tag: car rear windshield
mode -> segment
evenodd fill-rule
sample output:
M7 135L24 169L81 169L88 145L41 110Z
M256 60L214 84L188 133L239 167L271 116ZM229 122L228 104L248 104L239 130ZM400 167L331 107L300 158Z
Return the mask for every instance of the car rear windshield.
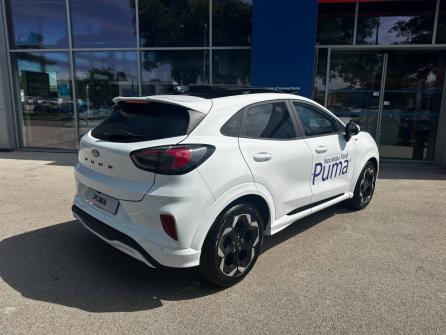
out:
M125 143L154 140L184 135L188 133L190 114L199 112L191 111L184 107L165 103L140 101L128 102L123 101L115 105L113 113L92 131L92 136L99 139L114 142L121 142Z

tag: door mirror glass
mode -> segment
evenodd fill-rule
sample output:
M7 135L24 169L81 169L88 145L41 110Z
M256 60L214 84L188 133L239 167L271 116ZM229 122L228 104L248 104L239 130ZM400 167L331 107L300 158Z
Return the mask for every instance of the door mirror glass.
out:
M345 138L348 142L352 136L357 135L360 131L360 127L356 123L349 121L351 122L348 122L345 128Z

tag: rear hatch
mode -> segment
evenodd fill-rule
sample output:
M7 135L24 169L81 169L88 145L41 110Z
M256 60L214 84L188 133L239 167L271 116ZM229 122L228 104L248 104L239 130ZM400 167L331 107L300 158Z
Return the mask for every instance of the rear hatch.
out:
M119 100L110 116L89 133L82 137L79 152L79 163L76 168L76 178L84 185L117 199L133 201L141 200L154 183L155 173L139 169L132 161L130 153L136 150L166 145L173 145L183 141L205 116L205 114L179 104L140 98L136 99ZM203 100L210 103L209 100Z

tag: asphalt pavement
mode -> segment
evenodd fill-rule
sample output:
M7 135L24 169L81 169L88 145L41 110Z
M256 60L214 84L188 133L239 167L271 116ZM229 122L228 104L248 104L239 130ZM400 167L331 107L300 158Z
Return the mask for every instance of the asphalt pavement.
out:
M215 289L201 282L195 269L178 270L152 269L112 248L88 232L71 215L70 207L74 192L73 172L74 154L31 152L0 152L0 334L11 334L446 334L446 170L427 164L411 164L383 163L375 194L369 207L359 212L352 212L339 205L299 221L275 236L266 238L263 252L254 268L245 280L231 288Z

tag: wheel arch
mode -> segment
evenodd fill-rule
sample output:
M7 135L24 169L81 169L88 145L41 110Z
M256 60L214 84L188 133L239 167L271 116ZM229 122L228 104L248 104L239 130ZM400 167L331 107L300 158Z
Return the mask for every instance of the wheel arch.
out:
M263 197L258 194L247 194L236 199L226 206L219 214L220 215L230 208L238 204L250 204L255 206L259 211L262 217L264 231L270 223L270 219L271 215L269 206L267 202Z
M219 216L230 207L240 203L246 203L254 205L260 212L264 221L264 233L268 234L269 229L271 222L275 217L274 205L272 196L259 191L254 183L249 185L245 185L241 191L240 186L226 193L220 197L204 216L202 221L196 229L192 242L191 247L197 250L201 250L203 244L205 239L208 234L210 229Z
M379 168L379 164L378 159L374 156L370 158L366 163L368 162L372 162L375 166L377 173L378 173Z
M361 172L364 167L368 162L372 162L375 166L377 170L377 174L378 174L379 168L379 158L378 154L374 151L369 151L362 159L361 161L356 164L353 181L351 187L351 192L355 192L354 191L355 188Z

